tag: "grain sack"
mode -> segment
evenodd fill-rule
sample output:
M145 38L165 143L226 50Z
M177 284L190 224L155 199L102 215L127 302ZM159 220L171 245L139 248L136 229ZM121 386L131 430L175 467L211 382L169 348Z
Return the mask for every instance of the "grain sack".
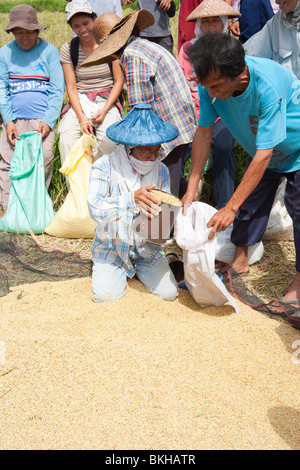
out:
M201 202L193 202L188 209L185 216L181 211L177 218L175 233L175 238L177 243L183 250L184 275L185 283L189 291L196 302L203 306L221 306L229 301L237 313L240 313L236 303L215 271L215 260L216 236L211 240L208 239L210 231L206 225L216 211L213 207Z
M67 238L93 238L97 222L90 217L87 201L87 196L90 170L94 160L92 148L96 146L95 139L84 133L72 148L60 171L69 177L70 185L70 189L64 203L57 213L51 224L46 228L45 232L51 236Z
M216 242L216 259L227 264L232 263L235 255L236 247L231 241L231 234L233 226L231 224L225 231L219 232L215 234ZM255 263L259 261L262 257L264 253L264 247L262 242L259 242L254 245L248 247L248 264L250 265Z

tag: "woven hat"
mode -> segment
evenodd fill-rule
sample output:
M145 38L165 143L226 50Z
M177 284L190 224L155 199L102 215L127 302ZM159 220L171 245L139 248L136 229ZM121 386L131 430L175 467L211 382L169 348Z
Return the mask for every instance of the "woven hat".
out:
M233 8L223 0L203 0L201 4L192 11L189 15L186 20L188 22L192 22L197 20L201 18L216 16L226 16L229 18L235 18L241 16L240 12Z
M67 17L67 21L68 21L76 14L81 13L92 14L94 13L92 8L90 4L87 0L73 0L67 4L65 8L65 12Z
M179 134L178 128L172 124L161 119L151 108L150 104L146 103L139 103L120 121L113 124L107 128L106 133L111 140L120 144L134 146L141 146L156 145L168 142L176 138Z
M110 62L115 59L114 54L124 46L130 37L135 26L140 31L141 31L154 24L155 18L149 11L142 9L130 14L120 20L120 17L114 13L105 13L96 18L93 28L94 35L99 45L80 66L85 67Z
M28 30L32 31L37 30L45 30L47 27L38 22L37 15L35 10L32 6L23 4L13 7L10 11L9 23L5 30L8 33L16 27L19 27Z

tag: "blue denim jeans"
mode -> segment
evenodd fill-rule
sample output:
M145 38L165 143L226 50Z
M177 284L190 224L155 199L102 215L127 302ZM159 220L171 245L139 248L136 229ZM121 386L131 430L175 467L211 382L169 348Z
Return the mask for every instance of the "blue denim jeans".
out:
M163 300L174 301L178 294L178 285L166 259L163 255L152 263L145 259L137 255L136 251L132 251L130 257L138 278L150 292L161 297ZM127 276L123 269L110 262L110 260L97 259L93 258L93 265L92 283L93 291L93 300L96 302L102 302L116 300L122 297L125 293L127 281Z

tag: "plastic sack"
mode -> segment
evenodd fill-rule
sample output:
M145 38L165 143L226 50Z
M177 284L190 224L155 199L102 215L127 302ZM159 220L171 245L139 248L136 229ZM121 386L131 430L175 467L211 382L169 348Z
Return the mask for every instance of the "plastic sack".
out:
M87 196L90 170L94 160L92 148L96 146L96 142L92 136L84 134L76 142L69 154L60 170L64 174L69 177L70 189L63 204L59 210L51 223L44 231L51 236L67 238L94 238L94 231L98 223L90 217L87 201Z
M231 234L233 227L231 224L225 231L219 232L215 234L216 242L216 260L229 264L233 261L235 255L236 247L231 241ZM264 253L264 248L262 240L254 245L248 247L248 264L250 265L255 263L259 261L262 257Z
M188 209L186 215L179 214L176 221L175 236L177 244L181 247L183 252L184 274L185 283L190 293L196 302L204 307L212 305L221 306L229 301L238 314L239 310L234 299L229 293L221 280L215 272L215 260L216 238L209 240L208 236L211 229L207 229L206 225L216 211L213 207L201 202L194 202Z
M12 181L9 195L7 212L0 220L0 230L15 233L28 234L32 232L36 234L42 233L47 225L53 220L55 213L53 210L52 203L45 186L45 180L44 161L42 149L42 135L36 132L24 133L16 140L15 149L10 168L9 175Z
M284 178L280 184L277 190L272 208L269 219L267 228L263 237L263 239L268 240L274 240L278 241L283 240L288 240L293 238L293 223L291 218L288 213L284 203L284 196L286 185L286 179Z

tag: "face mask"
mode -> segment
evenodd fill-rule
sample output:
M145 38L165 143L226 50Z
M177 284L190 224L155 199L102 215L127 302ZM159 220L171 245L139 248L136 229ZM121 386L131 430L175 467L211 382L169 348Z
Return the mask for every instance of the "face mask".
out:
M157 160L151 161L142 161L137 159L131 155L129 155L129 159L131 164L133 167L139 174L143 176L152 171L157 163Z

